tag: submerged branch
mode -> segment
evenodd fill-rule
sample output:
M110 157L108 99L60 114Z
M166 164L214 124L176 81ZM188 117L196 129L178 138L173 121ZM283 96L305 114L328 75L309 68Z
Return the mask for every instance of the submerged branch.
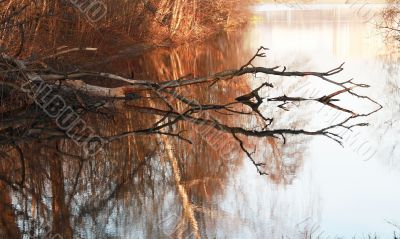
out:
M247 150L243 140L239 136L262 138L270 137L277 138L282 137L285 144L287 135L321 135L329 138L340 144L342 137L333 131L338 128L344 128L350 130L355 127L368 125L365 123L351 123L354 119L368 116L380 110L382 106L368 96L358 94L354 90L358 88L368 88L366 84L355 83L351 80L340 82L328 78L343 71L343 64L326 72L296 71L288 71L286 67L259 67L253 65L255 60L260 57L264 57L266 48L260 47L255 55L244 65L238 69L223 71L207 76L194 78L189 75L178 79L160 82L148 80L136 80L109 73L84 71L78 72L57 72L40 61L46 58L55 58L60 55L82 50L96 50L92 48L84 48L60 49L55 53L35 60L27 61L19 60L4 54L1 57L2 77L2 85L10 85L15 88L28 83L37 88L40 81L40 87L48 87L57 95L67 98L69 103L80 115L89 114L98 114L113 107L123 111L130 110L149 115L157 116L149 127L117 133L113 135L101 135L102 140L110 142L131 136L148 135L163 135L177 138L186 142L192 143L176 125L180 122L186 122L193 125L209 127L217 131L231 135L256 168L259 174L266 175L261 169L264 164L255 162L252 154ZM334 86L339 87L336 91L326 95L311 98L306 96L300 97L283 96L265 97L261 94L264 88L273 88L273 84L265 82L260 82L260 86L246 94L237 97L228 103L220 104L201 103L194 94L184 95L178 90L186 86L201 87L206 83L211 86L223 81L229 84L229 80L238 78L246 80L245 76L258 73L286 77L313 77ZM289 102L306 102L308 101L317 102L349 115L340 122L315 130L284 128L272 128L273 122L280 120L265 116L260 107L267 102L281 102L278 108L287 110L284 106ZM66 132L57 128L45 114L38 114L36 120L32 120L18 124L10 124L10 119L0 121L0 125L4 126L1 131L0 144L16 144L36 138L44 140L52 140L69 137ZM344 94L348 94L354 97L370 101L378 107L367 113L359 113L354 110L338 105L339 99L335 98ZM253 116L261 120L262 124L256 129L249 129L244 126L231 125L216 119L211 115L216 113L232 117L245 116ZM116 88L104 87L87 83L86 79L93 76L125 83ZM81 133L78 138L80 142L88 140L89 136ZM13 122L21 122L16 115ZM156 98L161 102L155 103ZM149 102L151 106L146 106Z

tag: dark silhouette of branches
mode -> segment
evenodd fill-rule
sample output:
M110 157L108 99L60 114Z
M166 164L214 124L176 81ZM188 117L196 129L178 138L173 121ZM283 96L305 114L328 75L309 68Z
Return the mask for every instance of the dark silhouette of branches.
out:
M93 48L80 48L64 49L51 55L38 58L34 60L20 60L3 54L1 61L3 69L1 76L3 85L11 84L20 86L24 83L34 84L36 79L41 79L47 87L51 88L54 95L60 95L80 116L91 115L113 115L111 108L117 108L122 111L131 110L151 116L155 120L147 127L110 135L100 135L104 141L110 142L130 136L151 135L163 135L177 138L186 142L193 143L185 135L186 131L178 128L178 122L186 122L193 125L210 127L217 131L230 134L257 169L258 173L262 175L267 174L261 169L264 164L256 162L253 156L254 152L249 152L240 136L260 138L268 137L281 138L285 144L287 136L296 135L325 136L341 144L342 137L336 133L334 129L343 128L349 130L356 127L369 125L365 123L355 122L357 118L366 117L380 110L382 106L368 96L358 94L355 89L370 87L365 84L356 83L351 80L340 82L328 78L343 71L343 64L325 72L312 72L290 71L285 67L276 66L271 68L254 66L254 60L261 57L265 57L266 48L260 47L254 56L244 65L238 69L228 70L212 74L208 76L193 78L191 75L174 80L159 82L148 80L136 80L109 73L84 71L64 72L58 72L43 62L44 59L53 58L74 51L93 51ZM274 88L273 84L265 82L258 82L260 86L246 94L241 95L235 98L230 102L221 104L213 104L202 102L194 96L180 93L180 89L188 86L201 87L206 89L222 82L229 85L230 80L237 79L247 79L243 76L251 75L257 73L293 78L296 77L314 77L339 88L332 93L312 98L306 96L302 97L281 96L271 97L263 97L262 90L266 88ZM60 139L68 139L67 133L56 126L48 116L39 109L32 99L26 99L25 112L32 112L27 115L17 115L4 112L0 125L2 125L0 141L1 145L17 145L23 142L38 139L48 141ZM285 105L290 102L304 102L311 101L328 106L335 110L348 114L346 118L340 122L317 129L274 128L272 123L279 120L265 115L259 107L268 102L279 102L278 109L286 109ZM376 105L376 109L366 113L359 113L354 110L337 104L340 100L336 97L346 94L371 102ZM215 114L237 117L242 116L255 117L261 119L262 124L257 128L248 128L244 125L231 125L216 118ZM95 76L124 84L113 88L86 83L85 79ZM80 143L88 139L88 135L82 134L78 136Z

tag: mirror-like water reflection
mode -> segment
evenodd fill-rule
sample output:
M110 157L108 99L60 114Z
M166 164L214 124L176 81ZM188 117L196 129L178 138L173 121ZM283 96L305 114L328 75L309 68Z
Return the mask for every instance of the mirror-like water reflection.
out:
M254 12L254 21L241 31L222 33L208 42L174 48L110 47L106 42L99 58L90 62L76 59L95 69L133 76L138 79L166 80L191 74L198 76L226 69L239 67L249 59L257 48L262 45L271 49L261 63L269 66L282 65L298 70L328 70L346 61L345 71L337 77L344 80L352 78L372 85L366 92L386 107L371 118L371 127L358 129L344 136L344 148L329 139L321 137L291 137L284 146L280 140L271 139L245 143L258 146L257 159L267 163L265 170L270 174L265 177L258 176L253 166L239 149L231 148L226 154L214 149L215 144L227 140L227 135L214 133L202 128L191 131L189 136L195 143L191 145L181 141L164 137L129 137L109 145L106 152L95 160L82 160L77 158L78 150L67 142L56 144L37 143L24 146L24 152L30 152L27 168L27 191L14 191L1 182L0 233L17 238L23 234L27 237L62 231L62 237L91 238L191 238L199 235L206 238L305 238L311 235L323 238L342 236L347 239L353 236L362 237L375 233L383 238L391 237L396 228L388 222L400 223L400 192L397 185L400 178L399 150L397 146L398 126L399 72L396 54L384 44L373 24L366 23L363 15L357 15L357 9L332 6L322 9L270 9L267 5ZM269 111L294 127L327 125L339 117L327 109L311 104L289 105L294 111ZM150 117L129 109L110 121L100 116L89 120L102 131L112 133L116 130L130 130L147 125ZM236 97L257 86L257 75L247 83L237 81L233 87L235 91L226 91L223 83L206 91L191 87L186 89L206 102L223 102ZM270 96L280 93L294 96L305 92L317 94L326 92L324 86L307 79L300 81L286 80L280 82L279 89L263 92ZM1 170L3 177L20 177L18 169L3 164ZM355 105L367 112L370 105ZM270 77L269 81L277 83L279 78ZM193 127L182 122L181 128Z
M359 9L334 5L333 9L273 11L260 12L260 22L250 32L245 44L250 48L259 45L265 45L271 48L267 62L272 65L279 65L283 62L293 62L290 66L302 69L325 69L341 62L346 62L346 69L340 77L344 79L354 78L366 82L372 86L368 92L384 104L384 109L374 116L370 128L358 130L344 135L345 149L325 139L313 138L307 148L303 167L297 174L293 184L261 194L259 190L255 196L260 202L276 197L282 211L276 213L279 220L275 220L268 210L263 209L258 212L265 221L260 220L258 228L266 228L265 222L271 222L270 231L262 231L267 234L276 232L276 238L280 235L292 235L296 229L315 230L314 236L318 234L325 236L362 237L375 232L383 238L390 237L395 229L387 221L398 222L399 207L395 205L399 200L400 195L396 187L399 176L396 120L399 116L395 101L399 97L398 84L399 75L397 55L393 47L385 45L382 37L376 30L373 20L359 13ZM339 119L331 111L322 108L323 119L317 119L317 124L322 124ZM321 88L314 85L306 88L296 87L302 92L322 92ZM295 207L293 201L297 201L301 204ZM369 13L374 15L374 8L371 8ZM249 189L244 195L252 194ZM275 205L264 208L276 208ZM307 111L305 117L310 116ZM256 180L260 185L261 181Z

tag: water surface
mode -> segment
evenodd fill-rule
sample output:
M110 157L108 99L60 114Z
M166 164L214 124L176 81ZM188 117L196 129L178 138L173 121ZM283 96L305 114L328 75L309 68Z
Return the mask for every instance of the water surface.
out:
M129 137L109 146L107 153L93 161L80 161L59 152L46 151L37 158L63 157L63 163L50 165L51 175L41 175L46 164L38 160L36 173L32 172L33 196L15 195L12 199L20 211L36 219L36 224L22 216L18 221L19 227L27 231L44 230L38 224L45 225L53 215L43 209L51 204L49 197L56 197L64 210L56 217L69 223L76 237L89 238L192 238L194 220L202 237L207 238L305 238L311 234L315 238L364 238L375 233L382 238L390 238L397 229L388 222L400 224L400 191L398 185L400 181L400 152L397 142L399 134L399 71L396 49L387 45L370 20L360 9L350 5L275 6L266 5L255 7L251 23L241 30L222 33L210 41L171 48L147 49L145 53L139 55L134 47L122 48L87 64L86 66L141 78L156 80L176 79L187 74L199 76L229 68L237 68L246 63L260 45L268 47L267 58L257 60L258 65L270 66L285 65L291 70L326 71L346 62L344 72L334 77L337 81L353 78L358 82L370 84L371 88L361 91L380 102L385 108L367 119L371 126L354 130L344 135L344 147L325 137L311 137L297 136L289 137L286 145L276 138L249 142L257 146L256 160L268 163L263 169L270 175L259 176L250 161L237 149L227 153L215 150L214 144L228 139L226 135L210 138L205 131L194 130L189 134L195 145L161 137ZM245 81L237 81L230 92L224 84L206 89L188 88L203 102L224 102L238 96L266 80L277 86L262 93L269 96L279 95L306 96L325 94L333 89L313 78L282 78L257 75ZM289 112L266 106L262 106L265 114L275 115L279 120L275 125L308 128L316 128L335 122L342 117L331 110L314 104L293 104ZM97 127L112 134L115 127L130 130L146 124L150 119L133 111L128 110L112 121L101 121ZM373 106L344 97L343 104L353 105L359 112L368 112ZM379 11L379 6L370 5L369 15ZM50 185L44 183L46 177L59 178ZM250 125L254 122L239 118L234 123L244 123ZM192 222L184 213L193 212ZM66 191L53 190L62 186Z

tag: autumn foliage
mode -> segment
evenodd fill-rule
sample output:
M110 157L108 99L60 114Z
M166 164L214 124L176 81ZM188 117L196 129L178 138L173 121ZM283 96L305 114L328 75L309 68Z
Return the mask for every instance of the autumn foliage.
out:
M12 0L10 1L0 1L0 41L3 51L11 52L17 55L23 54L27 55L33 51L35 46L48 47L58 47L57 42L66 42L71 36L75 37L80 34L83 40L86 36L106 34L113 37L117 41L125 41L144 42L159 45L170 45L183 42L208 38L227 28L234 27L244 23L246 14L246 2L237 0L218 0L214 1L206 0L135 0L131 1L117 0L95 0L103 5L102 14L96 17L95 21L91 21L87 15L97 11L90 8L92 0L68 0L62 1L42 0L38 1L22 0Z

